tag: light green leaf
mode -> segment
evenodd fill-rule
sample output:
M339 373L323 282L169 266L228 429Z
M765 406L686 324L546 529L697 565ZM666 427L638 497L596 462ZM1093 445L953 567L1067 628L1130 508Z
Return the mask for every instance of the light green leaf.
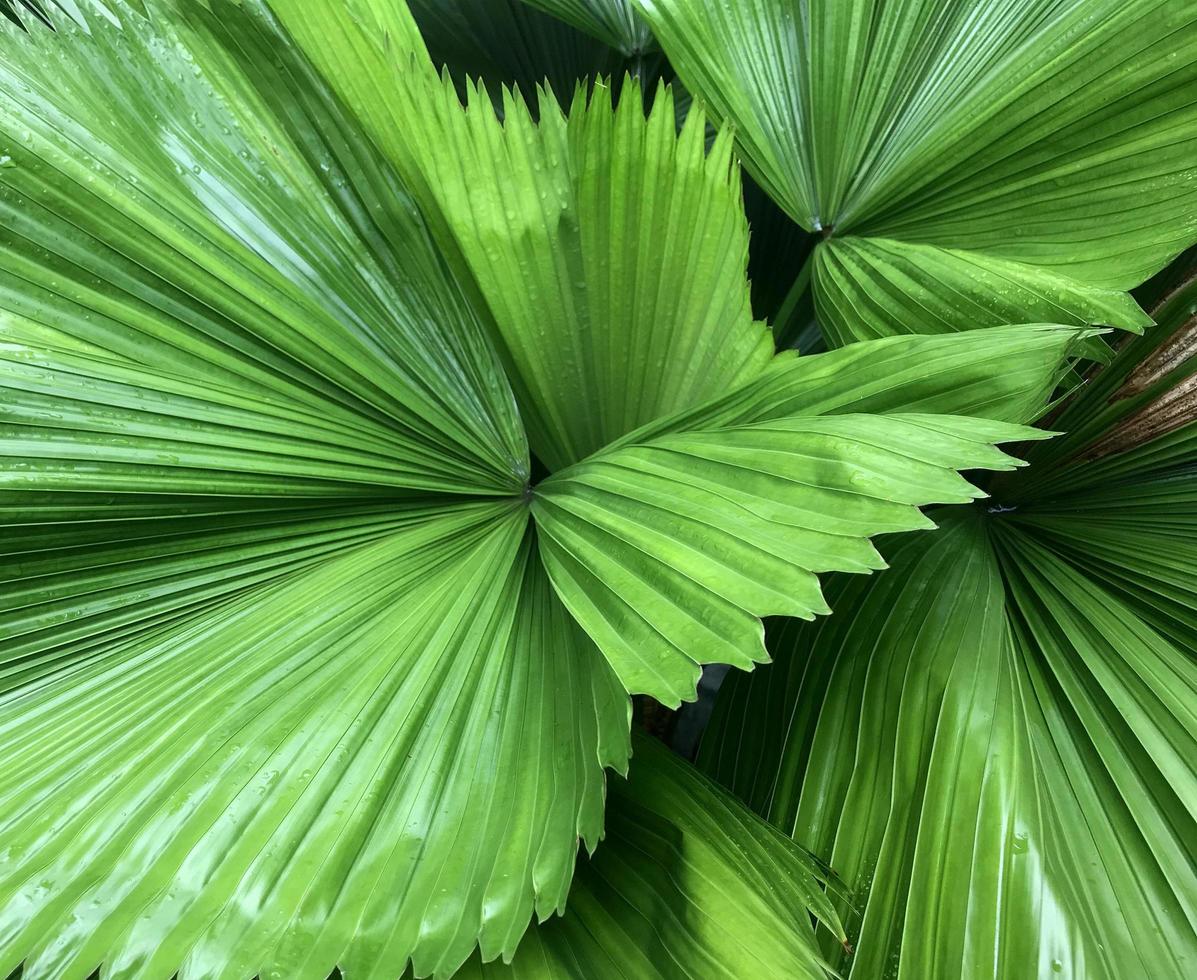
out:
M521 98L507 98L502 124L485 96L475 91L466 110L449 84L412 82L406 134L427 178L428 207L444 214L491 311L536 456L552 471L582 458L650 420L701 403L758 374L772 355L772 340L765 326L753 322L746 271L748 234L728 135L705 153L703 114L691 113L678 136L670 90L660 90L646 119L639 87L628 84L615 110L608 89L600 84L589 98L579 90L566 118L551 99L542 99L540 124L533 123Z
M868 572L886 566L867 539L876 534L933 527L917 508L930 503L966 502L980 495L955 469L1012 467L1016 462L993 448L992 443L1044 435L1015 425L947 416L852 414L788 419L724 429L676 432L641 442L634 439L554 475L537 487L533 500L542 556L561 599L600 647L629 691L649 694L669 705L693 698L701 663L721 662L747 669L767 659L759 616L786 615L807 618L826 612L816 573L831 571Z
M1140 283L1197 238L1197 8L1176 0L1097 0L1083 4L1041 0L1015 2L908 0L879 4L856 0L745 0L731 4L698 0L637 0L683 81L722 119L734 123L746 166L775 200L803 225L833 237L877 238L967 252L993 276L1004 276L1014 261L1074 282L1072 289L1124 290ZM933 265L921 272L922 287L943 294L935 305L952 304L960 275ZM891 329L926 330L924 315L900 305L888 312ZM844 301L838 283L815 275L815 287L824 307ZM1017 321L1042 317L1029 308Z
M402 164L407 158L402 135L402 119L397 115L394 93L399 74L413 72L432 73L432 61L406 0L313 0L260 0L276 15L295 46L302 51L336 92L367 133L394 164Z
M747 0L737 3L708 4L699 0L634 0L688 89L701 98L720 119L733 123L745 164L762 188L807 231L822 227L814 217L816 196L806 162L809 152L809 113L802 75L806 52L796 39L796 5L786 0Z
M332 152L316 161L312 145L299 145L273 110L281 101L302 121L303 97L287 95L314 81L265 70L248 77L206 27L208 12L146 16L122 4L111 10L88 4L84 28L63 17L56 32L0 25L0 85L7 95L0 105L0 217L18 246L0 252L0 304L17 317L20 333L108 354L324 420L329 427L361 431L365 442L387 441L428 483L451 471L457 485L488 492L516 490L527 475L526 447L508 387L475 318L445 274L418 217L409 207L383 206L363 249L360 219L345 216L349 196L331 193L327 179L348 180ZM362 183L353 202L368 207L376 188ZM375 261L381 237L393 252L390 262Z
M967 416L1023 423L1039 418L1059 378L1062 364L1086 337L1086 332L1046 324L937 336L906 335L885 338L811 356L782 352L754 380L707 404L655 422L618 441L615 446L680 430L721 428L803 416L842 414L886 414L898 412Z
M928 526L915 508L932 501L970 500L976 493L953 469L1009 465L988 443L1044 434L982 419L1028 420L1039 412L1078 333L1058 327L1026 327L945 336L891 338L816 356L779 355L755 380L711 403L650 424L537 486L533 499L542 552L565 603L599 645L628 687L672 703L692 697L700 663L719 661L748 667L764 658L758 616L775 613L809 616L824 609L814 573L835 568L861 570L881 567L866 539L873 534ZM902 420L888 413L933 413L921 421ZM725 516L730 503L737 517L731 524ZM967 411L974 419L947 418Z
M103 961L107 976L244 974L327 975L337 964L349 975L400 975L410 955L418 975L448 976L480 942L483 957L512 953L534 910L542 917L563 908L579 836L593 849L602 830L603 765L625 765L629 705L613 674L555 598L536 557L524 507L498 503L456 507L279 582L217 603L181 621L135 633L46 670L0 708L0 833L6 852L0 883L0 970L7 974L24 959L26 978L89 972Z
M387 0L349 0L348 4L325 0L255 0L281 22L284 46L293 47L300 60L307 61L339 101L348 120L413 190L421 205L427 204L429 175L425 173L407 138L406 91L424 92L437 84L433 62L407 3ZM488 314L443 214L425 207L422 214L444 256L480 318Z
M819 320L830 341L838 345L900 333L945 333L1026 321L1081 325L1110 325L1138 332L1153 322L1126 292L1082 284L1046 269L976 253L884 239L847 236L829 239L815 250L815 277L820 286L816 298Z
M702 978L784 977L799 980L823 980L830 972L816 948L808 911L836 936L843 937L829 897L821 887L827 875L811 858L729 795L651 739L637 739L629 780L612 780L606 839L593 858L581 859L566 914L528 931L511 965L469 963L459 976L530 980L693 977Z
M519 494L528 478L527 451L514 400L489 342L444 266L401 182L259 5L154 5L148 16L125 4L87 4L79 25L3 29L0 201L15 246L0 253L3 419L3 556L0 789L5 858L0 876L0 970L52 977L104 963L106 974L263 970L326 976L333 963L400 974L410 955L421 972L448 973L480 943L488 957L513 951L531 916L561 909L580 837L593 847L601 831L604 765L622 766L627 755L628 700L611 670L557 600L540 566Z
M12 460L0 476L0 487L144 493L205 493L273 497L345 498L413 488L454 493L502 493L487 486L488 470L437 455L430 447L414 446L392 427L323 416L314 409L212 382L197 383L177 374L157 372L128 361L12 345L0 345L0 385L7 393L3 426L0 430L0 459Z
M576 92L568 116L545 94L536 123L521 95L504 92L502 122L487 95L474 87L464 107L448 77L436 79L426 53L405 44L386 45L387 33L364 14L351 16L321 0L312 18L293 0L271 0L285 24L413 189L448 259L488 320L516 394L534 454L550 471L567 465L653 418L699 403L758 373L772 352L771 334L752 318L747 268L748 232L729 134L706 153L704 117L691 112L679 135L671 91L661 91L646 119L643 92L629 82L615 109L607 84Z
M1020 760L1007 678L1003 684L1006 648L999 575L976 522L954 519L938 533L904 539L890 554L892 570L871 580L839 578L827 588L837 614L817 624L775 623L769 641L777 662L746 683L730 677L702 746L701 764L776 824L834 862L858 908L841 905L856 954L844 964L856 978L909 973L920 977L1038 975L1039 959L1003 961L987 972L979 951L1001 956L1008 941L992 945L996 933L1035 947L1023 915L1004 920L1005 907L978 908L1002 878L1028 869L1030 855L1013 866L1016 826L1002 813L1000 791L1013 792ZM963 865L919 875L918 858L937 858L947 845L969 860ZM930 943L916 942L914 926L928 909L942 911L938 933ZM975 936L975 949L961 951L960 940ZM960 807L951 813L937 812L942 800Z
M656 47L647 25L635 10L633 0L523 0L528 4L547 12L601 40L627 57L636 57Z
M537 124L511 99L501 126L488 100L467 110L434 72L405 5L373 0L342 4L88 1L56 31L0 32L0 214L14 246L0 251L3 569L0 748L0 972L23 963L26 975L264 975L450 973L479 945L481 958L512 955L530 919L562 909L580 838L593 848L601 831L604 768L627 762L628 699L620 675L676 698L691 693L696 662L712 655L746 666L761 655L759 610L817 610L816 571L876 566L867 535L917 525L919 503L975 497L956 468L1007 465L990 443L1030 433L986 418L1024 420L1036 413L1081 331L1046 328L880 341L821 359L770 358L771 340L748 310L745 228L728 134L706 152L700 112L677 135L667 93L647 119L639 97L612 110L607 89ZM661 620L630 653L612 639L608 616L631 613ZM532 493L520 404L541 460L559 471ZM789 922L821 907L807 877L785 898ZM818 968L803 937L778 962ZM618 566L600 549L570 550L598 527ZM727 533L705 522L710 508L739 517ZM676 615L679 586L705 604ZM757 571L761 553L777 558L775 582ZM768 897L761 919L770 928L781 913ZM721 941L719 957L749 955ZM684 922L662 943L681 945Z

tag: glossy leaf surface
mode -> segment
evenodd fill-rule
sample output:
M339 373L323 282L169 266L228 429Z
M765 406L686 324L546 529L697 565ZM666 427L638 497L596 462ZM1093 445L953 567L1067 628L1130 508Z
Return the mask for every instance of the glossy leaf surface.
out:
M1148 277L1189 244L1197 230L1193 158L1197 137L1197 12L1183 0L1102 0L1093 3L1023 0L1016 3L834 0L755 0L723 5L693 0L637 0L683 81L723 119L734 122L746 164L763 187L800 224L832 236L822 244L813 287L838 342L890 332L943 329L936 314L958 304L959 269L943 269L943 256L923 264L916 288L893 261L873 261L855 277L875 304L884 293L906 297L883 312L859 308L862 292L844 279L842 262L873 238L917 261L918 246L952 250L954 263L982 268L984 278L1010 278L1010 261L1028 267L1003 302L1027 305L1018 322L1039 319L1043 293L1069 297L1067 322L1114 322L1093 305L1105 290L1127 290ZM952 329L990 325L993 317L964 305ZM935 294L930 312L911 301L921 292Z
M649 739L636 739L629 779L612 781L607 836L593 859L582 858L566 915L530 930L510 965L468 963L459 976L535 980L605 980L615 977L635 978L777 976L821 980L829 975L827 963L818 952L807 912L834 936L843 936L824 885L828 881L825 869L727 793Z
M868 541L872 535L931 527L918 508L929 503L967 502L981 493L955 473L956 468L998 469L1015 464L990 444L1037 435L1034 429L946 416L891 415L870 417L845 414L671 434L643 442L633 440L555 475L537 489L533 507L547 570L564 602L600 646L630 692L649 693L668 705L692 698L702 662L724 662L747 669L767 659L760 617L773 614L808 618L829 612L819 589L817 573L835 571L871 572L885 565Z
M579 90L566 118L551 99L541 99L538 125L521 99L507 99L502 124L484 95L475 92L464 109L452 87L437 83L411 88L409 140L427 178L429 209L442 211L496 321L498 347L504 352L536 454L552 471L575 462L649 421L701 403L756 376L774 351L769 330L753 321L746 277L748 234L728 136L721 137L707 154L703 114L692 112L678 135L671 91L661 90L646 118L639 87L628 84L615 110L609 90L600 85L589 98Z
M933 515L944 528L882 549L893 567L872 581L837 579L827 584L834 615L820 625L775 624L768 646L777 663L745 679L731 678L701 752L703 767L842 873L860 915L840 906L856 953L842 965L860 978L886 971L913 977L1052 975L1079 977L1188 976L1197 957L1193 842L1197 839L1197 647L1196 642L1197 499L1192 488L1194 424L1192 410L1194 287L1190 280L1154 310L1158 333L1130 343L1050 420L1070 434L1027 449L1029 468L993 479L994 506Z
M750 664L761 656L758 615L773 610L780 589L757 568L762 547L791 546L770 568L802 589L781 594L788 612L819 611L816 573L876 566L868 535L917 525L919 503L974 498L957 470L1008 465L993 443L1032 435L1014 424L1036 418L1084 332L1044 326L937 337L893 337L820 357L772 356L770 336L748 309L747 232L729 134L707 146L700 112L678 134L667 91L646 117L641 97L575 99L566 117L552 102L537 125L513 98L501 124L488 98L466 108L436 73L405 5L374 0L338 3L79 0L51 31L38 21L0 32L0 332L0 849L0 970L23 964L25 976L256 975L449 975L469 957L512 957L531 921L564 908L580 840L592 849L602 835L605 770L627 764L629 688L689 698L698 662ZM683 828L659 851L655 879L626 893L687 903L703 935L693 954L733 973L758 955L772 970L818 972L802 908L833 921L808 862L730 809L726 824L664 812L713 795L693 789L667 800L649 785L620 834L635 842L641 823ZM745 925L720 929L704 868L786 943L758 950ZM591 919L680 951L686 923L623 916L604 902ZM628 611L660 623L663 634L638 628L630 655L605 618ZM743 869L760 860L791 868L796 880L765 894ZM588 576L580 585L562 577L570 560ZM728 483L729 459L748 475Z

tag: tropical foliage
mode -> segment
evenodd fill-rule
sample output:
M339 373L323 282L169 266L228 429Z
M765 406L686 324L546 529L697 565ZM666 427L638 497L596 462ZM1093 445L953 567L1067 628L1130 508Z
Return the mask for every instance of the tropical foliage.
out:
M856 978L882 975L894 963L912 976L1186 976L1194 963L1193 900L1197 893L1194 706L1197 702L1197 493L1191 412L1197 280L1190 278L1159 304L1151 336L1127 345L1051 422L1069 434L1029 450L1030 467L1011 479L995 479L985 504L932 515L941 531L900 540L885 552L892 569L872 580L844 578L826 587L835 614L818 626L779 621L769 638L775 664L725 685L700 763L774 822L832 862L855 900L838 906L859 951L839 967Z
M47 977L520 977L1186 978L1197 970L1197 485L1197 209L1197 9L1185 0L201 0L0 0L0 812L0 976ZM708 665L732 666L693 763L682 743Z

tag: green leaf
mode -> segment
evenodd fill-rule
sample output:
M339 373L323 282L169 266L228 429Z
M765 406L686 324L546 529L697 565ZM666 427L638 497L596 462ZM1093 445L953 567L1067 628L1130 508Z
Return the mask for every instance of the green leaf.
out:
M407 92L405 133L427 179L427 208L443 213L492 313L535 454L552 471L576 461L650 420L698 404L758 374L773 353L770 334L752 318L746 271L748 234L728 135L705 153L703 114L692 112L678 135L670 90L660 90L646 118L639 88L630 83L614 110L609 89L599 85L589 97L579 90L566 118L551 99L542 99L540 124L534 123L522 98L506 98L502 124L485 96L475 90L466 109L448 83L422 85L416 77Z
M376 498L343 503L322 499L259 500L202 495L122 494L49 490L43 492L9 491L0 493L0 524L5 529L0 554L0 626L6 639L0 657L0 691L18 688L92 650L100 650L124 636L305 569L427 519L436 507Z
M816 946L808 912L838 937L843 937L831 901L820 886L826 873L794 844L652 739L637 739L629 779L612 781L606 839L592 859L581 859L566 914L529 931L510 965L469 963L459 977L510 977L522 980L552 980L556 978L773 977L821 980L830 974Z
M458 487L493 493L518 489L527 475L527 449L507 383L474 317L446 273L413 209L384 206L363 249L361 215L346 217L347 195L331 194L327 180L348 180L331 153L316 161L313 146L299 144L273 110L281 100L302 120L305 104L280 87L311 82L268 71L247 77L205 27L209 14L144 16L121 4L117 15L89 5L83 27L64 17L55 32L0 25L0 83L7 95L0 107L0 141L7 164L0 170L0 216L17 246L0 253L0 304L18 318L19 336L106 354L276 407L276 411L323 417L327 428L361 432L365 444L386 442L399 461L408 458L418 487L450 474ZM376 189L363 181L353 202L368 208ZM393 252L390 262L376 261L381 238ZM111 105L128 107L114 117Z
M282 34L278 43L294 49L299 60L305 60L335 97L344 114L368 144L372 144L404 181L413 184L413 191L422 205L426 204L428 180L406 137L410 120L405 117L405 93L410 89L421 91L435 83L435 68L408 4L381 0L350 0L345 4L326 0L255 0L279 20ZM467 292L476 313L485 318L485 304L471 280L466 263L454 246L452 233L442 215L425 207L423 213L442 255L454 269L459 283Z
M995 480L993 490L1012 510L1008 519L1026 534L1113 591L1143 619L1183 649L1197 651L1197 501L1192 477L1197 456L1197 413L1193 399L1197 374L1197 283L1190 264L1185 280L1152 311L1160 325L1147 336L1123 347L1113 361L1062 407L1053 423L1069 427L1052 454L1033 447L1027 454L1033 464L1018 481Z
M835 615L820 624L777 624L768 639L775 663L746 678L732 676L722 693L700 754L701 766L841 872L860 912L840 906L856 949L851 974L871 978L887 971L931 978L969 976L1188 977L1197 958L1197 640L1197 498L1192 477L1197 430L1190 397L1168 400L1197 369L1190 342L1195 284L1191 280L1156 309L1159 330L1126 346L1051 421L1086 420L1076 433L1030 449L1031 466L993 479L994 506L934 514L944 528L885 549L892 570L872 580L832 577L826 591ZM1145 423L1162 404L1165 428Z
M506 85L530 94L543 84L565 103L583 79L620 73L626 60L609 46L554 17L541 12L520 0L408 0L409 8L422 33L434 64L448 68L464 95L464 79L482 79L493 94Z
M764 189L802 225L835 238L880 239L970 253L969 261L985 266L985 277L1008 276L1011 261L1067 280L1067 291L1125 290L1144 280L1197 238L1194 153L1197 146L1197 13L1191 5L1157 0L1101 0L1083 5L1034 0L1005 5L973 0L949 5L923 0L878 5L858 0L749 0L719 5L693 0L636 0L688 88L705 100L720 119L734 123L746 165ZM844 259L840 245L826 243L814 287L822 309L841 307L837 333L868 337L873 331L846 324L848 302L832 258ZM920 270L919 288L936 292L936 307L956 306L961 271L933 262ZM889 330L927 330L925 315L908 300L886 310ZM1017 321L1038 320L1041 300L1033 301ZM912 289L885 275L888 290L911 296ZM1129 299L1115 302L1127 317Z
M1197 280L1191 261L1181 264L1181 281L1163 297L1151 313L1159 324L1155 329L1122 345L1112 363L1092 378L1056 412L1052 423L1067 431L1050 454L1034 449L1028 456L1037 465L1015 486L1003 485L1000 492L1013 502L1056 497L1080 490L1104 491L1153 469L1180 468L1192 462L1193 393L1197 376Z
M383 1L85 2L75 18L0 32L0 214L12 246L0 251L1 551L0 670L0 972L23 963L27 975L286 975L450 973L469 956L512 956L531 918L562 910L580 838L592 849L602 831L604 767L627 763L628 698L620 676L678 699L708 654L745 666L761 655L757 615L776 601L808 615L820 607L814 572L877 565L867 535L916 525L920 503L975 497L956 468L1007 465L991 443L1032 434L1003 422L1035 416L1083 331L1042 328L883 340L822 358L777 358L748 305L747 236L728 134L706 150L701 112L678 135L666 93L646 119L641 98L577 97L567 120L552 103L536 126L518 100L465 108L434 71L406 6ZM739 968L755 950L716 936L715 894L691 865L735 864L726 888L790 946L767 953L784 973L818 973L802 909L834 921L810 876L767 896L743 887L743 862L769 858L742 841L712 857L712 821L693 817L703 848L666 849L645 898L681 875L706 936L691 953ZM657 619L629 652L611 637L610 616ZM680 949L688 920L663 933L639 901L638 934ZM521 408L541 461L559 471L533 493ZM643 800L626 834L653 821ZM761 576L760 554L773 555L777 582ZM678 613L682 591L703 603Z
M394 85L380 84L404 72L431 72L431 58L407 3L393 0L345 0L336 4L326 0L260 0L278 18L293 43L332 86L369 135L394 164L406 159L400 119L395 113Z
M0 251L3 520L0 795L6 856L0 878L0 970L51 976L104 964L106 973L268 970L325 976L337 962L365 972L449 972L480 943L486 956L513 952L531 916L563 907L579 838L593 848L602 830L603 767L627 760L628 699L611 670L557 600L539 562L520 493L529 475L527 450L514 400L495 354L394 171L259 5L156 6L149 15L115 2L29 33L3 27L0 204L14 247Z
M537 488L533 503L542 554L552 581L567 607L601 648L629 691L649 694L669 705L693 698L702 663L721 662L747 669L766 660L761 615L812 616L827 612L816 573L832 571L868 572L885 566L867 539L876 534L933 527L918 510L921 505L970 501L981 494L954 471L967 468L999 469L1016 464L990 444L1035 436L1037 431L1001 423L947 416L907 415L847 415L788 419L722 429L676 432L641 442L634 439L554 475Z
M635 10L633 0L523 0L528 4L547 12L601 40L627 57L636 57L656 47L647 25Z
M1197 430L1190 422L1180 436L1162 440L1151 448L1176 453L1178 462L1170 465L1167 455L1154 461L1155 467L1119 479L1109 487L1100 485L1020 507L1016 523L1057 554L1083 569L1089 577L1116 592L1136 613L1182 648L1197 649L1197 588L1197 495L1192 489Z
M703 764L793 836L830 860L856 894L861 913L847 924L856 949L851 975L870 978L895 969L921 977L1048 975L1184 977L1197 950L1193 921L1194 759L1197 737L1192 710L1197 683L1193 662L1115 599L1034 545L1026 551L1002 530L1004 579L981 522L965 514L936 535L907 539L892 554L893 571L874 580L840 580L830 598L838 613L819 626L780 627L772 638L776 665L732 684L703 750Z
M970 501L977 492L953 472L957 468L1003 467L1013 462L989 447L993 441L1042 437L1044 433L982 419L1027 420L1039 412L1077 332L1060 328L1028 327L937 337L891 338L817 356L778 355L756 379L712 403L650 424L537 486L533 499L542 553L561 597L611 662L627 687L670 703L692 698L701 663L719 661L748 668L764 659L758 616L775 613L808 616L825 610L814 573L836 568L862 571L882 567L866 540L874 534L928 526L916 507L933 501ZM952 418L965 411L978 418Z
M793 5L785 0L746 0L742 3L710 4L695 0L634 0L688 89L702 99L720 119L733 123L745 164L762 188L801 225L810 231L821 226L811 220L815 196L803 159L808 153L808 113L804 105L800 65L803 53L793 36Z
M448 459L403 438L403 433L378 423L321 416L315 409L253 394L245 390L152 370L128 361L5 344L0 347L0 386L8 393L4 426L0 431L0 457L13 460L0 478L4 488L154 493L205 493L270 497L346 498L414 488L453 493L502 493L505 487L488 488L491 471L468 460Z
M817 299L819 321L832 343L839 344L902 333L944 333L1026 321L1081 325L1105 324L1139 332L1153 322L1126 292L1082 284L1047 269L976 253L885 239L848 236L830 239L816 249L814 275L820 286Z
M1036 944L1017 912L1010 922L996 920L1006 909L996 905L987 921L982 903L1011 870L1014 835L1022 830L1004 822L992 795L1016 783L1017 763L1026 761L1015 750L1009 687L1002 688L1004 653L1000 579L975 522L953 520L937 534L906 538L890 552L891 572L869 580L840 578L828 584L829 599L838 614L812 625L778 621L769 632L775 663L746 682L729 677L703 744L700 764L767 817L817 853L831 858L860 910L841 904L855 953L848 965L855 977L872 977L906 972L925 977L1019 975L1019 961L1001 961L988 972L977 951L1002 956L1011 941ZM953 845L967 863L920 873L921 866ZM925 944L916 928L928 909L942 911L938 933ZM960 808L948 813L930 812L942 799ZM969 956L958 947L963 937L976 943ZM990 749L995 730L1007 740ZM994 948L994 933L1010 937Z
M53 665L0 708L5 763L0 770L0 830L7 854L0 882L0 969L7 974L24 959L26 978L90 971L102 961L108 974L241 973L326 975L338 964L349 975L402 974L409 954L418 975L449 975L480 942L483 957L512 953L534 910L542 917L564 907L578 836L593 849L602 830L603 765L625 765L629 704L610 669L556 600L537 559L524 507L498 503L457 506L265 588L254 588L173 624L154 626Z
M782 352L754 380L707 404L655 422L618 441L618 445L679 430L721 428L803 416L842 414L886 414L898 412L967 416L1023 423L1039 418L1059 379L1062 362L1073 355L1088 333L1050 325L1031 325L952 335L927 336L907 335L885 338L811 356Z

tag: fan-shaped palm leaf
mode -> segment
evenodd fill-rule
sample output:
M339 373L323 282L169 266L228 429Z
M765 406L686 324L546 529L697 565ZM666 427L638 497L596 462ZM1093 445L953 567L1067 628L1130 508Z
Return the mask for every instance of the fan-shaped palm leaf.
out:
M1030 468L993 481L996 506L936 515L943 530L884 549L894 568L874 581L841 579L828 599L837 614L821 626L777 625L769 644L778 662L747 680L731 679L701 753L705 766L798 840L833 862L857 897L841 907L856 945L851 975L870 978L887 971L921 977L1059 975L1079 977L1187 977L1197 961L1197 854L1197 658L1197 497L1194 493L1193 338L1197 285L1189 280L1154 312L1161 324L1153 338L1136 339L1051 421L1071 434L1029 452Z
M344 4L88 0L50 31L38 22L0 32L0 217L8 247L0 250L0 515L4 516L0 737L0 972L24 963L27 978L92 972L324 976L335 965L366 974L449 974L470 955L512 955L531 918L563 907L580 838L593 848L602 830L604 769L628 762L628 685L668 699L693 696L696 659L676 652L699 622L732 624L716 656L745 666L764 657L756 618L776 605L754 562L769 530L811 550L776 556L803 585L802 610L821 609L812 572L874 565L868 535L918 524L917 505L972 498L956 469L1009 465L991 443L1034 435L1015 425L1040 411L1078 332L1045 326L946 338L901 337L821 357L770 356L765 332L748 314L743 221L726 135L706 154L697 120L678 138L666 113L646 117L634 99L614 111L602 95L534 124L514 106L501 127L488 100L465 110L436 76L406 8L376 0ZM576 511L618 469L621 490L603 501L604 533L644 554L635 579L576 542ZM601 620L627 608L660 629L630 657ZM755 512L714 563L705 508ZM665 254L655 247L648 214L702 215L719 234L695 235L680 219ZM707 457L702 487L676 469L644 470L682 450ZM651 540L636 527L648 495L677 498ZM864 516L841 517L827 506L846 484L868 491ZM733 508L713 473L731 453L746 475ZM467 182L440 172L439 139L455 140ZM726 304L715 317L675 315L688 296ZM667 565L679 554L695 556L696 594ZM533 482L527 432L553 476ZM621 377L631 349L653 374ZM813 964L810 935L797 931L794 956ZM507 298L524 290L547 299L539 311ZM677 613L682 592L706 605ZM612 190L638 193L636 212Z
M629 57L635 57L655 47L653 38L646 24L636 11L633 0L524 0L527 4L545 11L594 36Z
M822 326L837 343L895 333L959 330L1007 323L1014 307L1026 310L1018 319L1105 324L1137 329L1145 320L1122 291L1140 283L1190 243L1197 231L1194 129L1197 121L1197 10L1185 0L968 2L828 0L746 0L732 4L701 0L636 0L684 82L722 118L734 121L746 164L761 184L794 219L827 237L816 249L812 278Z
M611 977L663 978L677 975L711 977L772 976L822 980L831 974L826 962L812 952L809 911L839 939L844 938L829 897L820 886L829 884L826 871L781 834L695 770L648 739L640 737L629 779L612 781L606 838L593 859L581 858L566 915L530 929L510 965L469 962L459 976L535 980L604 980Z

